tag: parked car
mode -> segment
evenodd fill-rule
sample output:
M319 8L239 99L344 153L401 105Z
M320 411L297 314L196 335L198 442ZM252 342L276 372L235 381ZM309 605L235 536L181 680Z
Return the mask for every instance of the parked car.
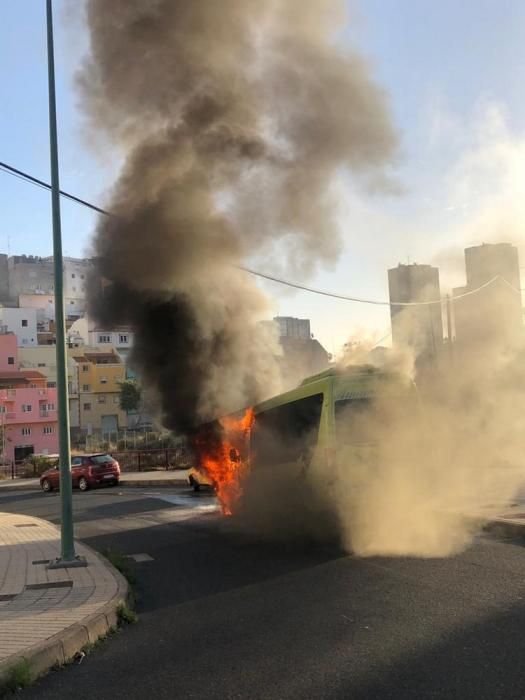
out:
M111 455L103 453L73 456L71 466L72 486L83 491L95 486L106 484L115 486L118 485L120 477L120 469L119 464ZM40 480L40 486L45 493L59 487L59 467L57 466L42 473Z

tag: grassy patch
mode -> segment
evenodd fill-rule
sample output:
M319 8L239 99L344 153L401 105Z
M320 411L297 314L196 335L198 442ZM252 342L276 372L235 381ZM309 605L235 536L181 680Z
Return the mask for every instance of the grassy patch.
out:
M127 580L130 586L134 587L137 582L135 574L131 567L129 558L122 554L109 549L108 549L103 552L104 555L110 562Z
M86 656L92 653L96 650L101 647L107 642L108 638L112 636L118 632L118 627L112 627L107 630L106 634L101 635L95 642L89 642L83 646L81 650ZM78 655L72 658L72 662L79 662Z
M0 698L10 693L13 693L30 685L33 680L29 664L24 658L10 668L0 685Z
M108 549L103 552L104 555L110 562L126 579L129 585L128 600L129 606L124 603L119 604L117 611L119 624L134 624L138 619L137 615L132 609L136 603L136 589L137 579L131 565L129 557L120 553Z
M117 608L117 612L118 620L120 625L127 624L134 624L137 622L138 618L136 613L124 603L121 602Z

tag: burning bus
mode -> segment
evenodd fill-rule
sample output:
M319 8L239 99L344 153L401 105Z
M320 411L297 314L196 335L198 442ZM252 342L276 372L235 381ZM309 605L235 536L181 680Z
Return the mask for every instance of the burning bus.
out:
M190 482L196 489L205 484L214 487L224 513L229 515L237 511L247 479L264 475L263 480L290 484L309 478L326 487L335 481L339 469L351 472L351 483L357 487L363 482L372 463L379 435L395 412L388 407L402 403L403 397L414 396L414 385L396 374L385 372L371 366L354 366L341 370L333 368L303 380L299 387L258 404L242 413L232 415L199 428L191 439L197 464L190 474Z

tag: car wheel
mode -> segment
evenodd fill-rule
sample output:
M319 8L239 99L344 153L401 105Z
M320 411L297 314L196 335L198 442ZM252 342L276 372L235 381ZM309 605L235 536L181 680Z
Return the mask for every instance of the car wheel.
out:
M89 485L86 478L85 477L81 477L78 481L78 487L80 491L87 491L89 487Z
M190 476L189 479L190 486L193 488L194 492L198 492L200 489L200 484L195 480L193 476Z
M118 486L119 485L119 481L120 480L116 479L112 481L110 485L114 487Z
M47 479L43 479L41 483L41 487L44 492L48 492L52 491L52 487L53 488L49 480Z

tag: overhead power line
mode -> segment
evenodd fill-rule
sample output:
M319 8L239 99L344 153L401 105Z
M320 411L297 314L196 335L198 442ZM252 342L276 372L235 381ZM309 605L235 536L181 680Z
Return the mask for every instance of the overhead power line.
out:
M440 298L426 301L402 302L395 302L383 300L374 300L358 297L350 296L323 290L278 278L274 276L257 271L244 267L238 267L242 270L251 274L277 283L282 284L301 290L346 301L369 304L371 305L412 307L442 304L444 300ZM453 297L454 301L477 293L502 278L496 276L477 288Z
M443 303L443 299L409 302L396 302L381 300L373 300L319 289L287 280L243 266L237 266L238 269L247 273L267 280L272 282L290 287L303 291L341 300L372 305L402 307L411 307L435 305ZM8 174L45 189L51 190L51 185L0 160L0 169ZM453 297L453 302L477 293L499 280L503 282L517 293L521 295L521 290L516 288L503 277L498 275L476 288ZM61 196L105 216L111 217L116 215L70 193L60 189Z
M51 185L6 163L0 161L0 169L7 173L12 175L20 179L45 189L51 190ZM62 190L59 190L61 196L82 205L106 216L111 216L111 213L89 202Z

